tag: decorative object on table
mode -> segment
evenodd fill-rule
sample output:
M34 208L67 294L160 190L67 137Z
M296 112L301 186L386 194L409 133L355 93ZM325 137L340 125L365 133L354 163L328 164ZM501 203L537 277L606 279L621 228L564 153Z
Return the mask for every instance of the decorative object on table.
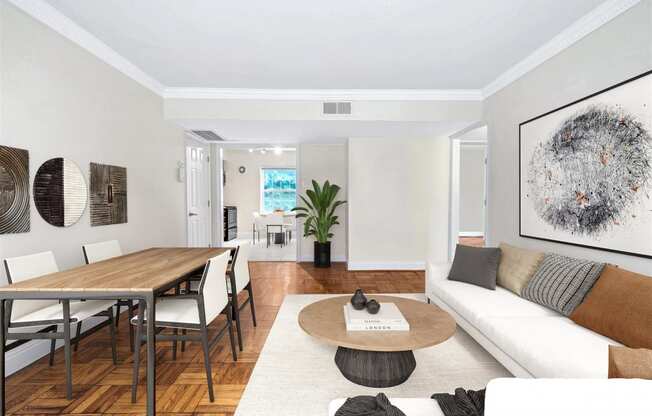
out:
M571 314L570 319L575 323L630 347L652 349L652 284L652 277L607 264L604 268L599 278L583 301Z
M127 175L126 168L116 166L94 163L90 163L90 206L91 226L97 226L126 223L128 222L127 194Z
M246 168L245 166L241 166L238 168L238 172L241 174L244 174L246 172Z
M586 260L573 258L550 253L546 253L538 269L522 292L522 297L529 300L554 310L566 316L570 316L573 312L582 302L600 276L605 264Z
M331 263L331 241L328 240L333 237L331 230L332 227L339 224L338 217L335 213L337 207L346 203L345 201L335 199L340 189L339 185L331 184L327 179L322 187L314 180L312 180L313 189L306 190L307 198L302 195L300 197L306 206L292 208L292 211L300 211L295 218L304 218L304 237L314 236L316 240L314 243L314 263L315 267L330 267Z
M652 380L652 349L635 348L631 348L612 345L609 345L609 355L608 378L623 378L646 379Z
M343 310L345 326L347 331L410 331L410 325L395 303L384 303L384 306L381 310L381 304L374 299L373 301L378 307L375 314L370 313L367 309L357 310L350 304L345 304Z
M600 249L652 258L652 139L652 71L650 71L520 124L519 135L520 159L520 236Z
M372 299L367 302L366 307L367 312L371 314L376 314L379 312L380 308L380 303L379 303L374 299Z
M54 158L46 161L38 169L34 178L33 189L33 195L36 208L43 219L53 226L66 227L75 224L81 217L87 205L88 193L87 185L84 176L78 166L68 159L60 158Z
M461 415L468 416L483 416L485 406L485 389L477 391L471 390L466 390L462 388L456 388L454 394L440 393L433 394L431 398L437 401L440 408L445 416L457 416Z
M407 416L400 409L392 405L384 393L380 393L375 396L357 396L352 398L348 398L340 408L336 411L334 416Z
M458 244L456 248L454 259L448 278L450 280L459 281L494 290L496 286L497 274L501 253L500 248L483 248L467 246Z
M367 299L362 290L362 289L358 288L355 292L351 299L351 302L350 302L354 309L359 310L361 310L365 308L367 301Z
M19 149L0 145L0 234L21 233L30 231L30 208L29 185L29 154L27 150Z

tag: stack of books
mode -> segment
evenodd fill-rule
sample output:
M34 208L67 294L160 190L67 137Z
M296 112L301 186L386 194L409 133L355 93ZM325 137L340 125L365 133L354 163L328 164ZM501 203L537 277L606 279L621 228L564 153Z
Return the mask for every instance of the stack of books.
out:
M360 310L355 310L349 302L344 307L344 316L347 331L409 331L411 327L398 308L394 303L381 303L380 311L376 314L371 314L364 309Z

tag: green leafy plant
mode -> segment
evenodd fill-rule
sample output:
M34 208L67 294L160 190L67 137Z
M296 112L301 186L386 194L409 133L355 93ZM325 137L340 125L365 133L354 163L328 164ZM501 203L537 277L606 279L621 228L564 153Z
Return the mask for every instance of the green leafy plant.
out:
M304 227L304 237L314 236L319 243L326 243L333 235L330 231L333 226L339 224L338 220L338 216L333 214L337 207L347 202L335 199L340 189L339 185L331 184L326 180L322 187L314 180L312 180L313 189L306 190L307 198L302 195L300 197L305 205L293 208L292 211L298 211L297 218L305 218Z

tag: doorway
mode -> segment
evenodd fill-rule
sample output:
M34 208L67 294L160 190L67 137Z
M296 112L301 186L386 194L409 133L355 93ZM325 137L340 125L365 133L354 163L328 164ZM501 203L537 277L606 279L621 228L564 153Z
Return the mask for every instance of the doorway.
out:
M188 137L186 141L185 154L186 207L187 233L187 243L188 247L211 247L211 239L210 182L210 168L209 145Z
M223 146L222 151L223 207L224 217L235 219L224 232L223 246L237 245L245 242L253 244L250 254L250 261L296 261L298 240L295 214L291 209L296 206L297 180L297 163L296 148L287 146L252 145L248 147L238 146Z
M451 151L450 212L449 257L453 258L457 244L484 247L486 240L487 218L486 208L487 204L487 151L486 126L482 126L463 133L451 136Z

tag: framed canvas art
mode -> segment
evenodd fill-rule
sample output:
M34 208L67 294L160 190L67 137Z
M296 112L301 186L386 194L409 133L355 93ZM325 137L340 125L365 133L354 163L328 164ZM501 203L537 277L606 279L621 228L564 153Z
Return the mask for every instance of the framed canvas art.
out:
M574 102L519 124L519 236L587 247L652 258L652 70Z

